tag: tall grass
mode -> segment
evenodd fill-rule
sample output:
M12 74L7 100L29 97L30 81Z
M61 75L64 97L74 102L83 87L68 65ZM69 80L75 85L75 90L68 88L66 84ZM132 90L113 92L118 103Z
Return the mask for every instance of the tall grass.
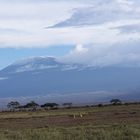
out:
M34 129L20 130L14 130L16 131L8 130L0 130L0 140L140 140L140 126L135 126L117 125L113 125L111 126L97 126L99 127L93 126L85 126L69 127L65 127L47 128Z

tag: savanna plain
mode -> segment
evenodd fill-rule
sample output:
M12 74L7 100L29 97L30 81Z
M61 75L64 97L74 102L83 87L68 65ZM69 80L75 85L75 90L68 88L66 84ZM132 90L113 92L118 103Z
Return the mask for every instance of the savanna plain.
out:
M52 110L25 111L11 112L0 112L0 140L140 140L140 104L128 104L126 105L117 105L95 106L78 107L72 108L63 108Z

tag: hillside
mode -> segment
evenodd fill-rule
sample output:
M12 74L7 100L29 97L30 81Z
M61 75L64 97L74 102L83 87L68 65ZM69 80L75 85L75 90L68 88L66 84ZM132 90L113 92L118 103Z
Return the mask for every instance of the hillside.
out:
M61 101L62 99L67 100L83 102L89 102L94 100L95 102L105 101L115 97L123 98L127 100L134 100L140 98L139 92L140 80L140 68L136 67L98 67L86 66L75 64L65 64L52 57L37 57L31 58L21 60L11 65L0 71L0 87L1 91L0 98L15 97L30 97L39 96L41 97L46 96L46 98L58 101Z

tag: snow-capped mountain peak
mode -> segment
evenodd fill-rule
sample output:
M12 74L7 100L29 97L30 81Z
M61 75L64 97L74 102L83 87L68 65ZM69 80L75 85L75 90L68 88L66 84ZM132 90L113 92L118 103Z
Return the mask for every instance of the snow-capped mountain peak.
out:
M53 57L29 57L31 58L22 59L10 65L1 71L8 73L15 73L20 72L31 71L44 69L55 68L63 64L59 63L61 62L57 62L57 59Z
M140 86L140 68L136 67L131 68L129 67L101 67L103 68L97 67L97 68L85 66L78 64L72 64L64 63L52 57L33 57L31 58L23 59L7 67L0 72L0 86L1 92L0 97L7 97L11 96L16 97L27 96L46 95L53 98L58 99L59 95L63 95L72 101L76 99L76 100L84 100L85 102L85 97L87 97L87 93L90 92L90 97L88 97L88 102L90 98L90 101L97 99L96 102L103 99L105 100L107 94L103 95L102 92L100 93L99 91L103 91L110 94L110 92L114 93L114 97L110 96L109 98L117 98L123 97L127 98L127 95L131 99L135 99L140 98L139 91L134 95L127 94L128 91L135 89ZM77 93L81 93L81 96L77 96L76 92ZM97 90L99 94L94 94ZM72 94L76 94L73 96L72 98ZM126 91L125 93L124 95L124 91Z
M55 69L63 71L74 70L76 69L79 70L83 69L84 67L78 64L69 64L62 62L56 58L54 57L46 57L43 56L39 57L32 57L19 60L5 68L0 72L2 72L7 74L7 73L9 74L25 72L30 71L35 71L49 69Z
M40 57L34 57L24 58L19 60L12 64L13 65L24 65L30 63L34 63L41 62L41 63L45 61L46 62L47 60L47 63L56 63L56 58L52 57L38 56Z

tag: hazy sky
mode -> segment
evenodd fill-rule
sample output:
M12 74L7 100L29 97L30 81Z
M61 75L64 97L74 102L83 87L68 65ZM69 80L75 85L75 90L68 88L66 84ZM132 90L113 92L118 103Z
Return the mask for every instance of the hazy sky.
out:
M0 0L0 69L4 67L18 59L25 57L34 56L45 56L49 55L63 57L61 58L67 62L74 62L91 65L98 66L122 65L125 66L140 66L140 0L68 0L7 0Z

